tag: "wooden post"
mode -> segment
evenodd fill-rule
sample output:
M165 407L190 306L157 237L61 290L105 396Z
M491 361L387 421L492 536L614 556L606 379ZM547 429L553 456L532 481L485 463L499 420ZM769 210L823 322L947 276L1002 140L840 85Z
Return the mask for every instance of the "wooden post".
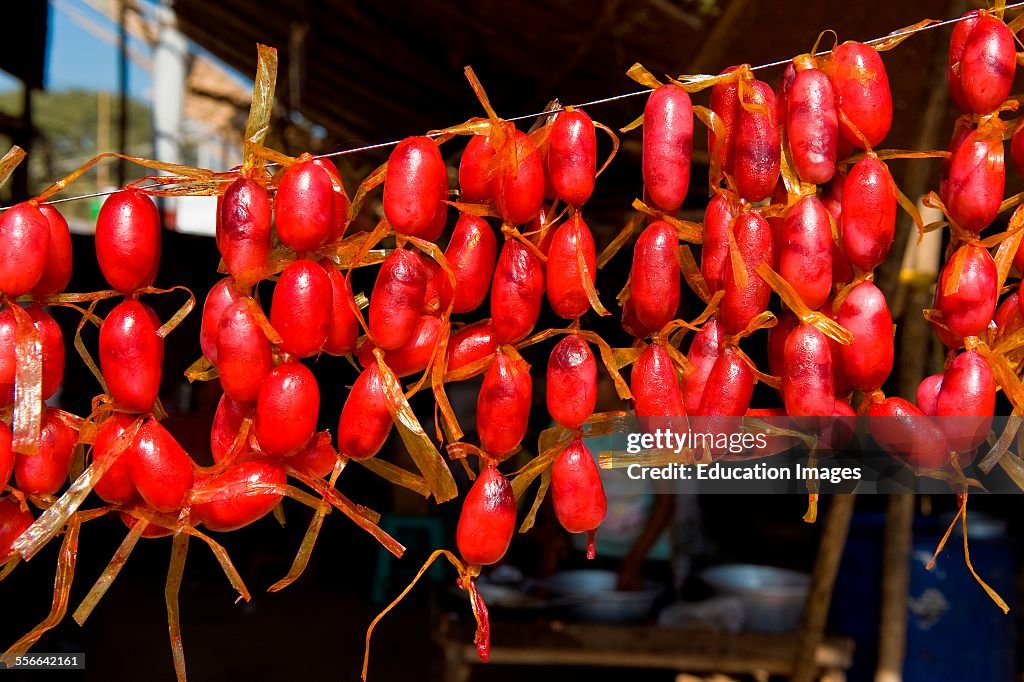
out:
M912 530L915 502L913 494L890 495L888 501L884 539L882 588L879 633L878 661L874 682L901 682L906 640L907 616L907 606L910 578L910 558L912 547Z
M824 632L837 573L848 533L855 501L855 494L837 494L831 496L804 610L793 665L792 682L813 682L817 671L816 653L824 638Z

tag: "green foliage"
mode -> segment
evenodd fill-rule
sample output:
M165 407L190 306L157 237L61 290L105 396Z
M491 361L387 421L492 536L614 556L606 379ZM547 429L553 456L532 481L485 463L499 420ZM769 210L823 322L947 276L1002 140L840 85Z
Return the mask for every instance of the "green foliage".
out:
M35 193L72 171L90 158L103 151L115 151L118 143L119 102L116 93L108 93L106 99L109 104L107 120L108 140L107 149L98 149L98 121L100 106L100 92L73 89L33 94L33 119L36 135L29 159L29 188ZM128 100L127 154L152 156L152 116L149 104L138 100ZM20 91L0 92L0 115L17 120L21 115L22 95ZM99 190L95 167L80 178L66 193L84 194ZM70 217L89 218L94 209L89 201L65 203L60 209ZM129 181L146 175L145 169L129 164L126 170ZM106 160L110 182L117 182L117 160ZM11 139L0 134L0 145L4 151L11 146ZM4 200L9 200L9 188L4 188Z

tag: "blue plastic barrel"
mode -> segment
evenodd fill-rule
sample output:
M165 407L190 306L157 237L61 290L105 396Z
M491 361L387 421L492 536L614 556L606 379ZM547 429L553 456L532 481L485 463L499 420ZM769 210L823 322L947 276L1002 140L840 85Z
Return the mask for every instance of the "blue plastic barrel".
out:
M906 659L903 682L929 682L969 680L973 682L1005 682L1015 678L1015 632L1013 615L1004 615L972 577L964 561L962 535L954 532L931 572L925 569L950 519L936 520L922 517L915 519L911 569ZM854 638L856 645L854 664L847 678L852 682L872 682L877 658L884 524L883 513L858 513L854 517L837 580L830 619L832 631ZM1014 548L1002 522L974 513L969 516L969 537L972 563L981 577L1008 602L1014 604Z

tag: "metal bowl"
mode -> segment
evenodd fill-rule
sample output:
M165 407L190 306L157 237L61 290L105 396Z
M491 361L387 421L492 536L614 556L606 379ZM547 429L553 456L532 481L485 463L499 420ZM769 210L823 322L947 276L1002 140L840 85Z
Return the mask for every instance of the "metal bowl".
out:
M803 608L806 601L810 580L808 575L775 567L744 564L731 564L714 567L703 571L700 577L720 594L737 596L741 601L745 612L745 630L758 632L792 632L798 628Z
M613 571L594 570L574 570L556 573L542 584L553 596L550 604L570 618L584 621L618 623L642 621L649 615L662 589L655 583L647 580L643 589L636 591L621 591L616 589L618 575Z

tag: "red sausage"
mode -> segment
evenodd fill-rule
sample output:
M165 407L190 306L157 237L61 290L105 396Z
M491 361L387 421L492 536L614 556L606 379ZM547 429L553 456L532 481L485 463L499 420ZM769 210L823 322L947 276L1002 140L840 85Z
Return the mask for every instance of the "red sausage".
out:
M585 313L591 306L583 285L583 275L579 266L578 251L582 253L583 261L587 268L587 277L592 286L596 281L596 250L590 230L578 213L557 228L551 242L546 263L546 275L548 300L556 314L567 319L576 319Z
M50 295L64 291L71 277L72 269L72 240L67 222L57 209L45 203L38 208L45 217L49 226L49 239L46 251L46 264L41 277L32 289L32 293L38 297Z
M968 32L959 55L954 55L954 47L959 36L955 35L951 44L949 76L950 89L961 108L977 114L987 114L998 108L1009 95L1013 86L1016 63L1016 47L1013 35L1007 25L986 12L977 12L974 19L961 22ZM957 86L952 85L954 80L960 81Z
M898 459L904 461L912 467L926 469L940 469L948 462L949 456L943 434L936 424L911 403L901 398L891 397L870 406L868 424L870 433L882 448Z
M268 492L258 492L260 485L272 485L283 486L287 484L287 477L282 466L266 461L250 461L232 465L221 473L196 485L196 492L207 496L211 494L215 496L211 501L197 503L192 506L192 512L199 521L210 530L226 532L236 530L254 522L271 512L284 496L280 493ZM251 487L251 491L245 489Z
M662 417L685 416L686 412L675 366L667 351L660 344L649 344L634 362L631 373L630 388L633 395L635 414L639 417Z
M93 490L101 499L110 504L128 504L138 498L138 492L131 478L130 469L133 441L129 441L113 463L96 483ZM112 450L116 441L135 420L135 416L122 413L114 413L100 425L97 431L92 452L92 459L95 466L112 455Z
M572 533L589 532L595 530L604 519L607 511L607 501L599 471L592 455L581 439L577 438L570 443L557 457L553 465L551 483L552 500L556 515L563 528Z
M949 158L948 174L943 193L943 200L951 217L960 227L978 233L989 226L998 214L1005 187L1005 168L1003 142L1000 133L992 130L978 129L968 133Z
M275 228L282 243L300 253L313 250L325 243L335 229L334 199L334 189L330 173L312 160L299 162L287 168L281 176L275 199Z
M1024 133L1021 132L1022 128L1018 127L1012 135L1010 150L1011 159L1018 174L1024 174Z
M215 463L219 463L229 454L241 428L244 418L253 418L255 406L253 402L243 402L235 400L225 393L221 396L211 425L210 442L211 452Z
M649 95L644 112L642 167L644 185L648 198L655 208L670 213L676 212L684 201L688 189L693 138L693 112L690 97L682 88L670 84L659 87Z
M782 393L787 412L791 416L831 417L835 408L835 399L831 353L827 337L812 325L800 324L787 336L784 349L785 360L782 375Z
M25 310L33 321L33 325L39 334L42 350L42 399L46 400L53 396L62 384L65 365L65 353L64 340L60 327L51 315L43 308L36 304L25 306Z
M568 429L579 429L587 419L593 415L597 398L597 364L594 356L585 340L575 335L567 335L552 349L547 369L546 400L549 413L556 422Z
M865 157L856 163L845 180L842 198L841 231L843 250L850 262L864 272L870 271L883 262L891 247L895 235L896 190L887 166L875 157Z
M270 343L248 307L247 300L243 298L228 307L222 315L217 338L218 369L222 386L225 392L237 401L255 401L261 384L272 368L272 352Z
M300 259L287 266L281 274L273 293L270 316L271 325L281 336L280 349L298 357L308 357L318 353L326 341L330 326L333 293L330 279L323 267L310 259Z
M828 211L837 227L841 225L843 191L846 178L845 174L837 173L821 194L821 201ZM854 274L850 261L839 244L833 238L832 243L832 267L834 284L844 284L852 281Z
M514 343L526 337L533 329L539 316L544 289L544 271L540 261L529 248L516 239L507 239L499 255L492 284L490 301L491 315L495 329L495 339L500 343Z
M414 252L404 249L396 249L384 259L370 298L368 324L371 337L380 348L387 350L398 348L409 340L414 332L425 300L428 274L421 258Z
M797 71L786 97L786 133L795 171L803 182L814 184L823 184L829 181L835 173L839 128L839 122L835 102L835 96L830 79L816 67L813 59L802 60L798 59Z
M454 332L449 341L448 347L447 370L451 372L495 353L498 345L495 338L495 330L493 322L488 318L461 328Z
M323 352L333 355L345 355L351 353L355 348L359 332L359 323L353 310L354 306L354 299L350 286L344 277L330 260L325 258L319 263L326 273L331 286L331 302L327 336L322 348Z
M736 215L736 208L726 194L716 194L709 203L705 211L704 238L701 248L701 271L710 291L714 293L722 289L725 281L725 270L730 267L729 244L729 233Z
M854 288L845 299L840 307L836 320L855 337L850 345L840 345L843 370L852 387L867 392L879 389L888 377L892 368L894 353L892 319L884 295L871 281L865 281Z
M117 305L107 316L101 326L99 336L99 364L110 395L119 406L132 411L145 412L151 411L159 391L162 376L164 341L157 333L159 324L155 314L149 307L136 300L128 299Z
M792 312L786 311L778 317L778 323L768 330L767 349L769 368L770 373L775 376L781 377L785 370L786 364L785 347L789 334L801 324Z
M755 202L769 197L775 188L780 174L781 162L780 134L775 96L770 85L760 80L750 80L740 91L745 106L740 107L734 139L735 150L734 171L737 193L745 200ZM752 110L746 107L757 108Z
M942 312L942 322L958 337L977 336L985 330L995 314L998 295L998 276L996 264L990 253L983 247L972 244L965 244L958 249L943 267L936 286L935 307ZM959 278L955 283L956 289L955 293L946 293L954 274L955 265L958 260L962 261Z
M17 322L11 308L7 307L0 311L0 407L9 405L13 400L17 366L17 360L15 349L17 330Z
M529 366L524 360L499 352L484 377L477 400L477 428L482 448L489 455L500 461L516 451L525 435L528 424L531 403L532 383Z
M437 144L427 136L407 137L397 145L389 157L384 185L383 208L385 216L394 230L402 234L420 236L432 231L436 218L444 209L446 205L442 203L447 197L447 171Z
M338 427L338 441L340 454L353 459L367 459L377 454L383 446L391 430L393 422L385 397L383 381L378 366L373 364L362 372L353 386L343 406Z
M226 309L241 298L231 277L225 277L212 287L208 294L203 307L200 334L200 343L203 355L215 365L217 364L217 341L221 319Z
M36 205L30 202L24 202L14 206L0 214L0 292L13 299L26 293L37 286L47 269L51 228L47 218Z
M13 499L8 497L0 500L0 564L4 563L12 554L12 545L32 524L34 520L30 511L22 509L20 505Z
M723 332L717 316L708 320L695 335L691 343L687 356L694 367L694 372L682 380L682 392L686 413L693 414L697 412L711 371L717 359L721 352Z
M245 272L266 268L272 244L270 200L266 189L254 181L244 177L240 177L227 188L219 205L219 217L216 241L228 271L233 277ZM285 207L288 200L286 194Z
M597 144L595 128L591 119L585 112L578 110L560 112L556 117L549 133L547 160L548 176L556 194L568 204L578 209L589 199L594 189L597 165Z
M289 458L289 465L299 470L304 471L317 478L323 478L332 472L338 460L338 453L331 445L329 440L322 442L315 442L305 449Z
M152 508L161 512L175 512L183 506L193 483L193 461L173 436L155 419L149 418L142 426L133 442L131 450L126 455L131 479L143 500Z
M438 342L444 324L438 316L426 314L420 316L413 334L408 341L397 349L386 351L385 360L388 367L399 377L405 377L424 370L428 364ZM358 358L361 366L368 367L377 361L372 353L374 345L367 339L358 350Z
M831 291L833 281L832 270L832 239L831 224L827 210L814 195L802 198L786 212L782 228L782 239L779 248L779 274L791 284L806 305L813 310L820 308L826 301Z
M735 349L725 346L716 360L708 377L707 385L715 389L711 391L705 390L697 413L701 416L743 416L747 411L752 395L754 383L753 371Z
M337 168L331 160L323 158L314 158L313 163L327 171L332 180L333 192L333 199L332 210L334 218L329 238L330 243L338 240L342 235L348 220L348 213L350 202L345 190L342 178Z
M159 268L161 248L161 229L159 212L152 200L133 187L116 192L107 198L100 209L97 219L95 237L97 258L102 274L112 287L123 293L129 293L152 284Z
M996 381L987 362L976 350L967 350L956 357L944 373L940 389L937 396L935 413L940 427L946 435L950 447L957 452L970 452L985 442L992 425L996 398Z
M456 283L452 304L452 312L457 313L470 312L478 308L486 297L494 271L497 252L497 244L494 232L485 219L465 213L460 215L445 252L445 257L453 271ZM439 276L444 278L444 283L448 284L447 277L442 269Z
M916 403L918 408L925 414L931 417L936 416L938 399L944 377L944 374L935 374L927 377L920 382L916 392Z
M630 281L630 299L635 314L642 324L651 329L660 329L676 317L681 298L680 279L681 272L677 258L678 238L673 227L662 221L656 221L645 228L638 238L634 247Z
M718 139L713 129L709 129L708 136L708 149L717 159L718 165L723 172L731 176L734 174L734 139L739 111L739 104L738 85L737 80L715 84L712 88L710 98L710 108L721 121L721 140ZM739 66L733 66L723 70L722 75L736 70Z
M472 135L461 157L459 171L459 180L462 202L478 203L486 201L492 198L490 181L495 169L495 151L489 140L488 135Z
M721 302L721 319L725 332L730 335L741 332L754 317L767 309L771 293L770 287L755 270L762 263L772 264L774 250L771 230L766 220L754 211L744 211L736 218L733 229L738 250L744 264L747 275L747 286L742 288L735 278L733 267L728 263L724 268L724 285L725 295Z
M498 153L496 171L491 178L489 190L494 199L499 213L505 222L514 225L524 225L537 216L544 199L545 174L543 161L532 139L522 131L514 130L514 134L508 136Z
M961 110L969 111L970 107L964 95L961 74L960 63L966 42L979 18L980 12L976 10L971 10L962 16L960 20L954 24L950 38L950 45L947 72L947 83L950 94L954 101Z
M1014 291L1004 299L997 309L993 319L997 327L999 337L1004 338L1024 327L1024 313L1019 292Z
M14 472L18 489L25 494L50 495L56 494L67 480L72 456L78 439L78 431L59 417L55 409L47 407L43 412L41 428L39 436L39 452L33 456L19 454L15 455Z
M469 565L489 565L497 562L505 555L515 530L516 520L516 508L514 495L508 480L494 466L485 466L480 472L464 501L457 528L456 544L463 559Z
M872 47L856 42L846 42L833 49L828 71L836 97L836 107L860 132L872 147L877 146L888 133L892 120L892 100L885 66L878 52ZM840 130L847 143L863 149L863 144L858 137L840 116Z
M260 388L256 403L254 426L256 438L263 452L272 456L280 456L298 451L308 443L315 431L320 401L320 393L315 377L307 367L299 362L288 362L276 366L265 379Z

